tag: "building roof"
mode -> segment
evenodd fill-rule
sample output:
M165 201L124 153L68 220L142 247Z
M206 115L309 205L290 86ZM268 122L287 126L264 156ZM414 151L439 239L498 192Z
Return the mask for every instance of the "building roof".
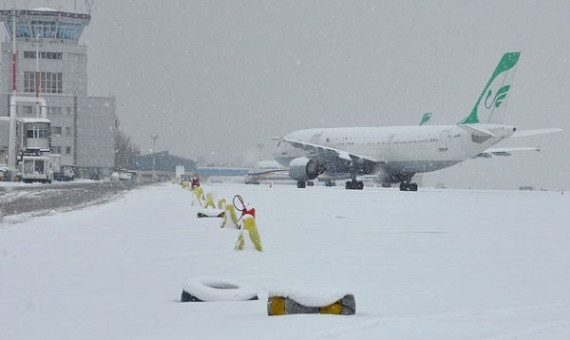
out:
M193 171L196 169L196 165L193 160L187 159L181 157L170 155L168 151L161 151L163 152L152 153L154 154L141 155L136 157L135 164L136 170L146 171L150 171L154 169L158 171L175 171L176 166L181 165L185 167L185 171Z
M59 11L49 8L37 8L32 10L24 9L8 9L0 10L0 21L4 21L9 18L13 17L15 10L17 16L42 16L54 18L54 17L61 18L68 18L75 19L90 20L91 16L88 14Z
M22 117L24 118L21 118L24 123L50 123L52 122L48 119L44 118L26 117Z

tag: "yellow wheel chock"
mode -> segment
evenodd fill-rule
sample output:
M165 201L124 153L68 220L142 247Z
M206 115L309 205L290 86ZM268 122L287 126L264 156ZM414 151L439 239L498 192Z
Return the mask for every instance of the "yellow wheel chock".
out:
M204 207L205 208L216 208L216 206L214 202L214 195L212 193L208 193L206 196L206 203Z
M259 235L254 217L250 215L244 215L240 222L241 228L241 232L239 235L238 240L235 247L236 250L243 250L245 243L245 238L244 234L247 233L256 250L261 252L262 250L261 240Z

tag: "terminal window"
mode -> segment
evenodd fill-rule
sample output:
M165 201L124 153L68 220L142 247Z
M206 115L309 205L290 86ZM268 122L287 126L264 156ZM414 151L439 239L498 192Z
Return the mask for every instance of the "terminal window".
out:
M53 116L58 115L62 115L63 109L64 108L60 107L50 106L52 107L47 107L48 116L49 115Z
M29 105L24 105L23 108L23 113L26 115L30 115L34 113L34 107Z
M40 93L62 93L62 80L63 78L62 73L40 72ZM24 72L24 93L35 93L36 89L35 78L35 72Z
M63 52L56 52L42 51L38 52L34 51L24 51L24 58L29 59L35 59L39 55L40 60L41 59L60 60L61 60L63 56Z

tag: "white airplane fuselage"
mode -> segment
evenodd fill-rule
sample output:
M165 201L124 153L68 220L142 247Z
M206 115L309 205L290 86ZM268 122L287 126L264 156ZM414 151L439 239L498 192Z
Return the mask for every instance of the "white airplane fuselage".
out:
M512 135L516 129L512 126L493 124L477 124L478 129L484 130L487 134L471 130L461 125L405 126L381 127L359 127L323 128L299 130L289 134L285 138L344 151L348 153L376 160L385 165L382 167L392 172L419 173L439 170L456 164L476 156L482 151ZM304 151L294 148L282 142L280 149L274 155L276 160L286 167L292 159L308 154Z

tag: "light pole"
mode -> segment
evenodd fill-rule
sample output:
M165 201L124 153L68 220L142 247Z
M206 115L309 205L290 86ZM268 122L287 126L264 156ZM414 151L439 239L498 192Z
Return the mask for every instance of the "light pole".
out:
M158 140L158 135L151 135L152 143L152 147L151 151L153 156L153 181L157 180L156 179L156 165L155 160L156 162L155 149L155 142L157 138Z

